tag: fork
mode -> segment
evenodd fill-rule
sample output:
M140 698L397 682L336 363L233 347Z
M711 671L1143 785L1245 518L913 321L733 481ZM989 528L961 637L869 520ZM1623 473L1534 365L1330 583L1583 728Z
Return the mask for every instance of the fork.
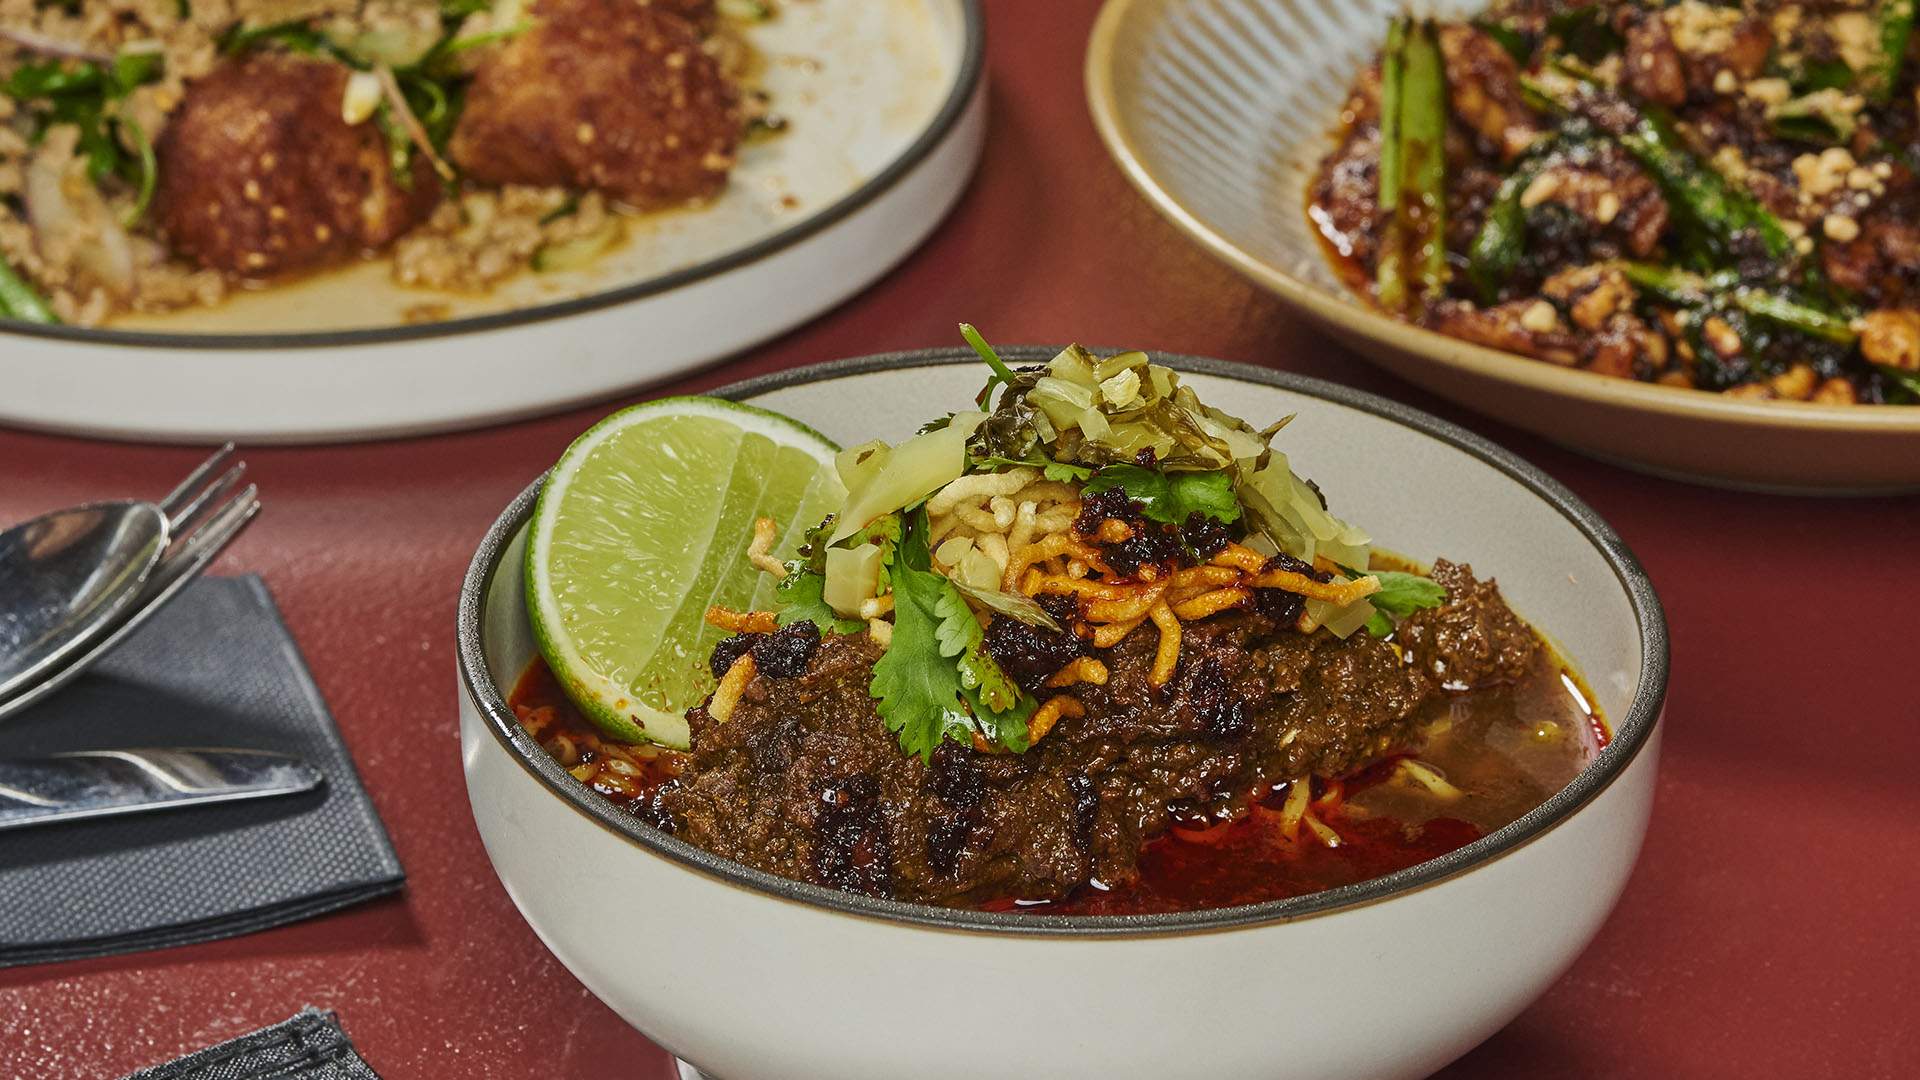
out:
M49 677L0 703L0 720L7 719L53 694L127 639L201 573L252 520L261 507L256 483L232 492L247 470L242 460L215 477L215 471L233 455L234 444L229 442L203 463L156 505L168 521L169 545L120 623Z

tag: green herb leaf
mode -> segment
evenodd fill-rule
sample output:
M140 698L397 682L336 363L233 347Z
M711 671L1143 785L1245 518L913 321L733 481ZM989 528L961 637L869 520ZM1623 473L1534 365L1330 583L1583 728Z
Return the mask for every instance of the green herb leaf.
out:
M976 729L1016 752L1026 748L1026 722L1034 706L985 650L981 627L954 584L932 570L925 511L916 510L905 519L889 572L895 598L893 634L886 653L875 666L870 692L888 729L896 733L905 752L927 758L944 739L970 745Z
M932 571L924 512L916 511L906 526L891 573L895 601L893 634L885 653L875 665L870 690L886 728L895 733L905 753L926 759L945 738L968 743L974 728L962 697L961 675L954 659L964 648L956 628L948 628L940 607L953 590L944 578ZM944 651L943 638L956 642L952 652Z
M1007 710L996 712L987 704L981 690L963 688L963 694L979 723L987 729L986 733L990 741L1015 753L1024 753L1029 747L1028 728L1031 717L1037 706L1034 699L1014 689L1014 693L1018 695L1014 706ZM988 658L993 671L999 671L998 665Z
M1142 504L1144 516L1150 520L1181 526L1194 512L1228 524L1240 519L1241 507L1235 492L1232 474L1227 470L1166 472L1125 463L1103 466L1086 485L1086 492L1091 494L1114 489L1122 490L1131 499Z
M1403 618L1412 614L1415 610L1438 607L1445 602L1447 595L1445 588L1427 577L1398 571L1367 571L1380 580L1381 589L1367 598L1378 611L1397 618Z
M1096 471L1090 467L1055 461L1036 451L1030 458L1020 459L989 455L972 457L971 466L974 471L988 471L1006 468L1029 467L1041 469L1046 479L1066 483L1085 481Z
M881 556L875 595L884 595L892 591L892 571L898 556L898 547L902 534L902 516L896 512L877 519L860 534L862 543L871 542L879 548Z
M866 628L861 620L841 618L823 599L825 577L821 573L803 569L796 570L789 564L790 572L776 589L777 621L783 626L803 621L811 621L825 634L853 634Z

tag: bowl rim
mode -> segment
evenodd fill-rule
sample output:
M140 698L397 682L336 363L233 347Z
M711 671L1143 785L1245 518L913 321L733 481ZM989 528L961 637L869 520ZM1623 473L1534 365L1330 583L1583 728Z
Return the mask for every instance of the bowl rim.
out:
M847 219L896 186L937 151L959 127L985 77L986 26L982 0L948 0L959 7L962 24L961 58L944 101L916 137L878 172L838 200L802 220L750 244L696 264L630 284L580 296L508 310L421 324L324 331L216 333L49 326L0 319L0 342L9 334L77 344L149 349L188 350L327 349L420 341L512 328L583 314L662 294L763 261Z
M581 814L640 849L735 887L833 912L944 930L1078 937L1199 933L1294 921L1380 902L1429 887L1510 854L1559 825L1613 784L1644 750L1664 707L1670 662L1668 632L1661 603L1647 574L1620 536L1571 491L1510 451L1447 421L1383 397L1305 376L1209 358L1154 352L1154 359L1180 370L1287 390L1367 412L1427 435L1489 465L1560 512L1610 565L1637 619L1642 657L1635 695L1624 715L1616 719L1610 744L1562 790L1511 824L1439 858L1353 885L1266 903L1167 914L1076 916L967 911L872 898L782 878L712 854L646 825L575 779L526 734L487 669L481 631L486 598L507 549L530 518L545 473L523 489L488 529L464 576L457 612L457 661L463 692L503 750L527 773ZM937 348L851 358L766 374L717 388L710 395L742 401L797 385L894 370L979 363L969 349ZM1059 346L1013 346L998 350L1011 361L1040 362L1058 353Z
M1752 426L1904 436L1920 434L1920 405L1875 407L1831 405L1797 401L1749 401L1707 391L1639 382L1560 366L1451 337L1395 319L1368 306L1349 293L1329 291L1284 268L1260 258L1212 226L1182 203L1146 163L1116 90L1116 69L1124 53L1118 46L1120 35L1138 9L1164 6L1167 0L1106 0L1091 33L1084 69L1084 87L1095 130L1125 177L1153 208L1208 252L1324 326L1460 374L1503 382L1535 392L1717 425Z

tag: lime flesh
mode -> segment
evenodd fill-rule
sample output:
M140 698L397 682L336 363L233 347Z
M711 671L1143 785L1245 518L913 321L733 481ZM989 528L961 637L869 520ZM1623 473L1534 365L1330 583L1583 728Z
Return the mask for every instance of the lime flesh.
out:
M771 606L776 582L748 561L755 519L771 517L779 530L773 553L791 558L804 532L840 506L847 496L832 466L837 446L802 424L774 413L718 399L683 396L651 402L614 414L577 439L550 474L537 502L527 548L526 581L529 616L540 650L569 697L610 738L684 748L689 743L684 711L703 700L715 684L707 663L713 646L728 633L703 621L709 605L756 611Z

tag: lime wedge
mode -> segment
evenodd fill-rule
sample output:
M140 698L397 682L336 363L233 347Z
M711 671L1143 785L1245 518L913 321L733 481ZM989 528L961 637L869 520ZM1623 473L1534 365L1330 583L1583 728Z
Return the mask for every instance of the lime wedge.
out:
M703 621L709 604L744 610L771 607L775 582L748 562L754 519L770 516L780 529L775 556L791 558L805 532L843 504L846 494L832 464L838 447L806 426L775 413L714 398L678 397L646 403L609 416L573 443L550 474L535 506L526 554L527 606L538 647L570 697L599 728L615 739L685 748L689 738L684 713L713 690L707 658L724 633Z

